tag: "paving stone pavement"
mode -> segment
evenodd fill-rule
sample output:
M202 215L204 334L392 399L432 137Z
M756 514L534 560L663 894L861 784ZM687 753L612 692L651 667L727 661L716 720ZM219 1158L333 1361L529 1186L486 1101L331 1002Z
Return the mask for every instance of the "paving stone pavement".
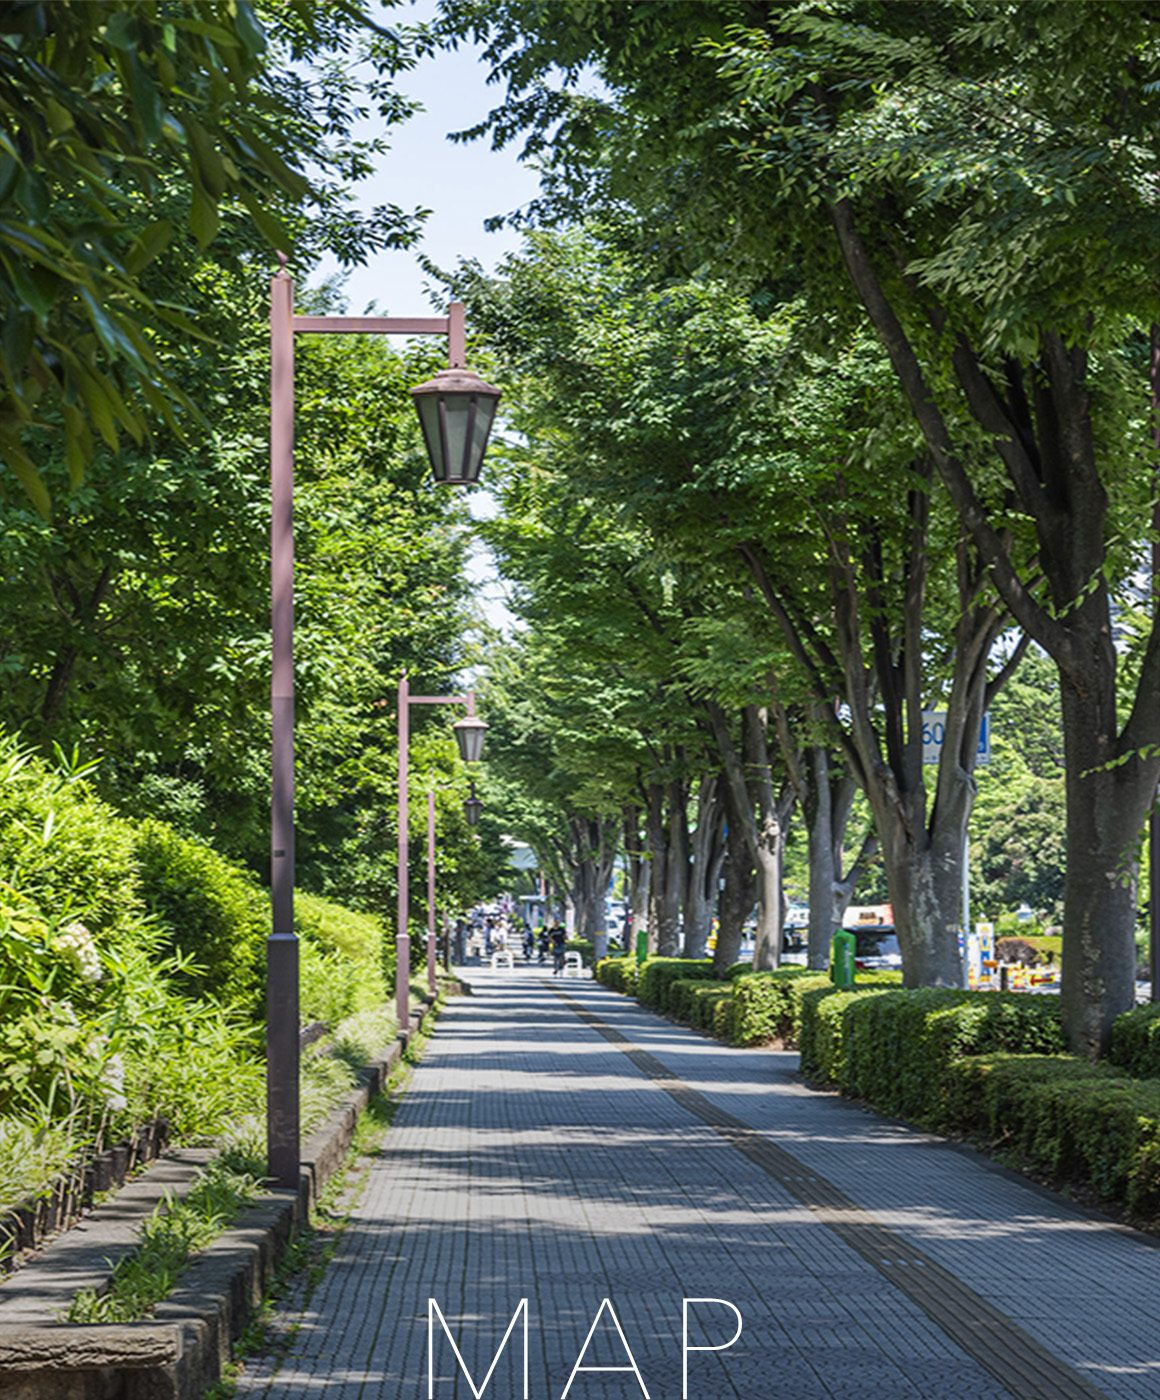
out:
M416 1071L334 1259L308 1305L278 1319L281 1348L246 1365L237 1393L266 1400L425 1400L519 1400L614 1400L645 1395L654 1400L1062 1400L1156 1400L1160 1395L1160 1254L1152 1240L1079 1210L969 1152L810 1089L795 1077L796 1055L722 1047L588 981L555 979L536 968L469 972L476 995L450 1001ZM522 1312L484 1385L499 1343L526 1298L527 1388ZM688 1353L681 1350L685 1298L718 1300L688 1305ZM743 1316L742 1336L724 1350L737 1325L728 1303Z

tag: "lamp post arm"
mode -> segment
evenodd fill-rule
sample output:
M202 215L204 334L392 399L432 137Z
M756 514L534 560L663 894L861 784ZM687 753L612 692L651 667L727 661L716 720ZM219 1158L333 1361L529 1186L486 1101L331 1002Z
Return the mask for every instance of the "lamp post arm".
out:
M314 316L292 315L290 324L293 333L335 334L446 335L448 339L448 362L451 369L462 369L465 365L465 308L462 302L451 302L446 317L388 317Z

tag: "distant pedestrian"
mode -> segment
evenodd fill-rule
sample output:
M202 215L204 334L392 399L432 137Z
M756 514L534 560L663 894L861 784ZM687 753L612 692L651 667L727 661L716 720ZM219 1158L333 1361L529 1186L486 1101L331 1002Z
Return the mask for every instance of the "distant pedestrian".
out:
M565 949L566 935L563 928L558 925L551 932L551 944L553 955L553 975L557 975L563 971L565 964Z

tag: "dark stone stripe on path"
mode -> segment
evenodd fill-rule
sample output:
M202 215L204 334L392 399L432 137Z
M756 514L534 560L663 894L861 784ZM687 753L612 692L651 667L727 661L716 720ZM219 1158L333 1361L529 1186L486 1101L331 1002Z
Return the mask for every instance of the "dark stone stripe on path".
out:
M1040 1344L1033 1336L903 1237L882 1224L822 1176L812 1171L792 1154L709 1101L649 1053L634 1046L630 1039L553 985L545 983L577 1017L623 1053L646 1076L688 1112L715 1131L813 1213L896 1288L906 1295L952 1340L1002 1384L1016 1400L1106 1400L1105 1394Z

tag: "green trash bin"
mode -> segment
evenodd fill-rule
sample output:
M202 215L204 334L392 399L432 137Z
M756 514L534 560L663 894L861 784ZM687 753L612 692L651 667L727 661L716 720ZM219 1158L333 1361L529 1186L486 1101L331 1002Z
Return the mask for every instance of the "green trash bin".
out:
M840 930L833 935L831 945L830 976L835 985L841 987L852 987L855 983L855 958L856 936L852 931Z

